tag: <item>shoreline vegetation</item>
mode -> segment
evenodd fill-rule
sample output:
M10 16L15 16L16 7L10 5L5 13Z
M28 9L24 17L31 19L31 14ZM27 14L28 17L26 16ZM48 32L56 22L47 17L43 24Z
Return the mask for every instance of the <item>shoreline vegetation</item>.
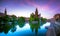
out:
M48 19L41 17L40 16L38 13L37 7L34 15L34 13L30 15L30 18L26 18L22 16L21 17L17 17L14 15L7 15L7 12L5 8L5 15L4 16L0 16L0 32L4 32L6 35L11 28L12 33L13 32L16 31L16 27L14 26L19 25L19 27L22 27L20 28L24 27L25 23L25 22L29 22L29 24L33 32L33 28L35 28L36 35L38 31L38 27L39 29L41 24L42 25L47 22L45 21ZM5 29L6 29L6 30L5 31Z
M32 32L35 31L36 36L38 34L38 30L40 27L42 25L51 20L53 19L48 20L47 18L40 17L42 16L39 14L38 15L38 11L36 7L35 15L33 12L30 16L30 18L22 17L24 16L18 17L17 17L14 15L7 15L6 13L6 9L5 11L5 15L4 16L0 16L0 33L3 32L4 32L6 35L11 28L11 32L15 32L16 30L16 25L20 25L18 26L22 28L23 26L24 28L25 22L28 22L30 26L30 30L31 28ZM59 23L60 21L60 14L58 15L56 15L52 18L55 19L57 22L57 19ZM58 16L59 16L59 17L58 18Z

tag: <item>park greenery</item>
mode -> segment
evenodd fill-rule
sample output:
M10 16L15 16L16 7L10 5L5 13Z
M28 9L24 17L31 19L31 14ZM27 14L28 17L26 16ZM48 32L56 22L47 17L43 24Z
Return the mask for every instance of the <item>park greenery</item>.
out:
M25 18L23 17L18 17L18 23L19 27L23 27L25 24Z
M10 32L15 32L16 30L16 25L20 25L18 26L23 27L25 22L25 18L23 17L18 17L18 18L14 15L8 16L10 15L5 15L4 17L0 16L0 32L4 32L6 35L10 29L12 31Z
M29 20L30 22L35 21L39 21L39 17L37 16L35 17L33 13L30 15L30 19Z
M25 17L23 17L21 16L21 17L16 17L15 15L11 15L10 17L9 15L6 15L2 17L2 16L0 16L0 32L4 32L6 35L10 29L11 30L11 32L15 32L16 31L16 25L19 25L19 27L21 27L22 28L25 25ZM46 23L46 21L47 19L46 18L38 18L38 16L34 17L34 14L32 14L30 15L29 22L30 23L30 28L31 28L32 32L34 31L35 28L36 35L38 31L38 28L40 28L40 23L43 24ZM31 23L32 21L38 21L38 23L37 24ZM41 22L40 21L41 20ZM42 23L41 23L42 22Z
M30 16L29 20L30 30L31 28L32 32L35 32L35 35L38 36L38 29L39 29L41 25L45 24L47 19L42 17L38 18L40 17L36 16L32 13ZM32 23L33 21L37 21L39 23Z
M47 19L42 17L39 18L38 16L35 17L33 13L30 15L29 22L32 23L34 21L39 21L37 22L41 25L45 24Z

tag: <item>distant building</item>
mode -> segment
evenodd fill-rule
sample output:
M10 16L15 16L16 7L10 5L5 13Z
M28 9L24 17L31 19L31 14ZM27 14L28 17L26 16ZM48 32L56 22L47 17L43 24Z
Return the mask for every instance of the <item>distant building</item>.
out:
M56 14L55 16L54 14L54 19L56 20L60 20L60 14Z
M5 11L5 15L7 15L7 12L6 7L4 13Z
M57 14L55 15L54 16L55 19L60 18L60 14Z
M41 15L39 14L38 13L38 9L36 7L35 16L35 17L39 17L39 19Z
M41 16L42 15L38 14L38 9L36 7L35 14L34 13L30 14L33 15L34 19L35 18L37 17L40 18ZM25 20L26 22L29 21L29 20L30 19L25 17ZM34 22L34 21L33 20L33 22ZM36 22L36 21L35 20L35 22Z
M4 13L1 13L0 11L0 16L2 16L2 17L6 15L7 15L7 11L5 7Z
M60 14L56 14L52 17L54 18L48 19L47 18L47 22L52 22L50 21L55 22L56 20L60 20Z
M34 18L33 19L32 23L35 24L37 24L39 22L39 18L41 18L41 14L38 14L38 9L36 7L35 13L32 13L30 17Z
M29 17L25 17L25 22L29 22Z
M38 17L40 18L41 16L41 14L38 14L38 9L36 8L35 14L33 13L30 15L34 15L35 18Z
M0 12L0 16L4 16L5 14Z

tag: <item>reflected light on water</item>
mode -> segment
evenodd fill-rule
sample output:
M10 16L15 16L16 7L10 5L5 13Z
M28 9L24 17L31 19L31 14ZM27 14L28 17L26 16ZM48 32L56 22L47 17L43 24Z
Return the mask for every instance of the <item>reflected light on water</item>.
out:
M20 28L18 24L16 27L18 31L22 30L22 31L31 29L30 28L29 23L26 23L24 27L21 28L21 26ZM48 22L39 27L42 29L45 29L46 25L48 28L50 26L50 22Z
M22 30L22 31L30 29L29 23L26 23L24 27L21 28L21 26L20 28L18 24L16 27L18 31Z
M28 22L27 24L26 22L25 26L21 27L23 28L19 27L19 25L16 25L16 29L17 28L15 32L11 32L11 30L9 31L7 35L4 33L0 33L0 36L22 36L23 34L23 36L27 35L28 36L28 35L32 36L30 35L34 36L35 32L32 32L30 27ZM38 29L38 34L41 35L45 35L45 34L47 30L46 31L45 26L50 26L50 23L48 21L47 23L41 26L40 25L41 29Z
M46 27L49 27L50 26L50 22L45 23L44 25L40 26L42 30L43 29Z

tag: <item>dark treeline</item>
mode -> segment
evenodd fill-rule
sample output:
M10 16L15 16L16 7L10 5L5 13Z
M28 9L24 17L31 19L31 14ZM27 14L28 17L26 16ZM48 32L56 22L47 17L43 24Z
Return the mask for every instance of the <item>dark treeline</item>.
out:
M0 32L4 32L6 35L11 28L12 33L13 32L16 31L16 25L20 25L18 26L23 27L25 22L25 18L23 17L18 17L18 18L14 15L9 16L7 15L3 16L0 16Z

